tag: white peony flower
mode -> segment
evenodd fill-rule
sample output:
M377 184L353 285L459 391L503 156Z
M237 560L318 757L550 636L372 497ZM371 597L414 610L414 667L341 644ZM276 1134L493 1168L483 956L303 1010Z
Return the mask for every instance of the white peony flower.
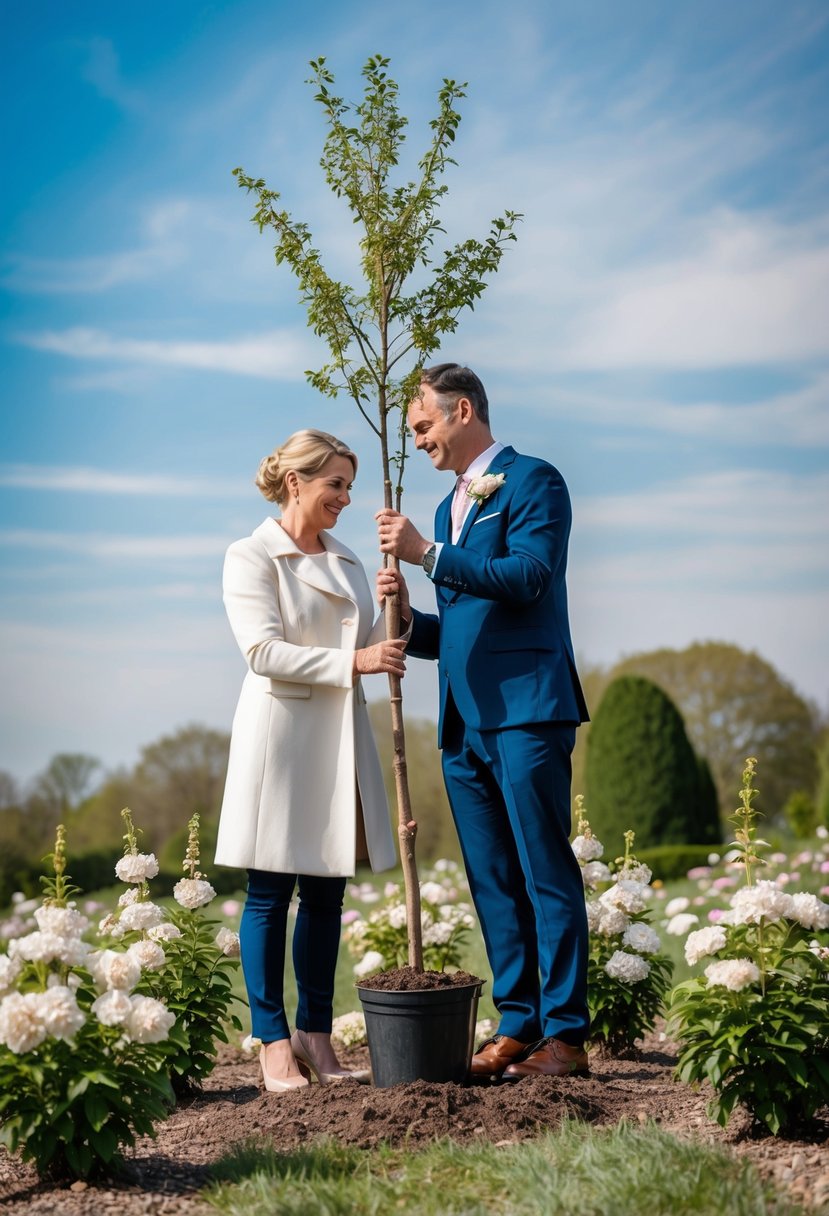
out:
M690 906L690 901L687 897L681 896L672 899L665 905L664 913L666 917L671 918L685 911Z
M175 899L184 909L193 910L208 903L215 897L216 893L211 884L206 879L184 878L176 882L173 893Z
M4 994L13 988L23 968L23 963L18 957L10 957L6 954L0 954L0 995Z
M660 940L658 935L652 927L642 922L633 922L625 932L622 940L622 944L640 953L657 953L660 948Z
M619 873L618 878L619 881L626 880L646 886L650 883L652 876L652 871L648 866L640 862L628 862Z
M111 913L109 913L100 920L98 927L98 934L105 936L123 936L123 931L118 923L117 918Z
M83 1012L78 1006L74 992L66 985L57 985L48 988L44 992L33 994L39 997L38 1008L39 1015L49 1036L66 1041L71 1041L86 1019Z
M176 1021L175 1016L162 1002L148 996L131 996L130 1001L132 1009L126 1023L128 1034L135 1043L156 1043L166 1040L170 1030Z
M602 913L602 909L596 901L591 901L586 904L586 910L588 929L590 933L594 933L598 932Z
M571 843L572 850L579 862L591 862L601 857L603 852L603 844L594 836L577 835Z
M89 969L99 990L120 989L129 992L134 988L141 978L141 968L136 957L128 952L105 950L90 956Z
M88 927L89 923L88 918L84 916L73 907L61 907L53 905L43 905L34 911L34 916L40 930L46 933L50 933L62 937L80 937Z
M647 905L643 884L622 878L600 896L600 902L606 906L616 906L621 908L629 914L635 914L643 911Z
M126 855L120 858L115 867L116 874L120 881L127 883L140 883L157 875L159 871L158 861L153 853L147 854L136 853Z
M118 903L119 908L127 907L139 901L140 897L140 893L136 888L132 887L127 889L119 896Z
M239 934L224 926L219 929L215 938L215 943L224 955L231 958L239 958L241 953L240 948L240 941Z
M445 891L439 883L426 881L420 885L420 890L421 898L427 903L434 905L440 904L445 899Z
M383 969L385 962L383 955L376 951L367 951L363 958L353 967L354 974L360 977L367 976L372 973Z
M166 961L166 956L161 946L152 940L148 939L144 939L132 944L125 953L133 957L138 963L142 970L155 971L163 967Z
M608 866L603 862L594 860L586 863L582 866L582 879L585 887L592 889L596 889L599 885L610 881L612 876Z
M405 927L407 923L407 912L405 904L395 904L387 910L387 916L389 925L396 930Z
M650 972L650 964L638 955L633 955L617 949L606 964L604 969L607 975L624 983L635 983L644 980Z
M624 933L630 924L629 917L622 908L610 906L604 906L599 903L600 915L597 928L602 935L608 937Z
M92 1003L91 1010L101 1024L109 1026L120 1025L124 1024L132 1011L132 1006L130 998L124 991L117 989L111 989L101 995Z
M0 1002L0 1043L4 1043L14 1054L22 1054L33 1050L41 1044L47 1036L47 1031L40 1013L39 1001L40 993L28 993L24 994L13 992Z
M739 992L760 980L760 970L754 963L747 959L738 959L734 960L722 960L711 964L704 970L709 986L723 986L732 991Z
M148 930L160 924L165 918L165 914L162 908L149 901L140 901L123 908L120 914L120 924L126 931L143 931Z
M774 881L762 880L753 885L741 888L730 899L733 924L749 923L758 924L762 921L776 921L792 914L792 897L780 889Z
M63 936L50 932L36 931L9 943L9 953L29 961L42 963L59 962L71 967L82 964L91 949L89 945L74 936Z
M788 915L805 929L820 930L829 928L829 904L822 901L815 895L810 893L800 892L791 896L792 906Z
M718 951L724 948L727 940L725 932L720 923L689 933L685 943L685 958L689 965L694 965L703 957L718 953Z
M180 938L182 934L178 927L170 922L164 922L147 930L147 937L153 941L160 942L171 941Z
M683 936L688 933L692 926L699 923L699 916L693 913L688 913L682 912L672 916L665 927L665 932L670 935L675 936Z

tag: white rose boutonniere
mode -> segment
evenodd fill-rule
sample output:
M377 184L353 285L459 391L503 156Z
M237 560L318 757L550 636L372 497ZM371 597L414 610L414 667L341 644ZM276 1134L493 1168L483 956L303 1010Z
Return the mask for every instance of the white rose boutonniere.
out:
M505 480L505 473L493 474L487 473L479 477L472 479L466 489L466 494L480 504L502 486Z

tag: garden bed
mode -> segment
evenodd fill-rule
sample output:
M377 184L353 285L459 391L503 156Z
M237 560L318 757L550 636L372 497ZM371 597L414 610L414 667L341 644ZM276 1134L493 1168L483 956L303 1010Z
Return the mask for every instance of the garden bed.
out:
M385 1141L415 1149L442 1135L463 1143L489 1141L496 1145L526 1139L570 1116L604 1127L625 1118L634 1123L656 1122L668 1133L721 1145L750 1158L762 1174L790 1191L792 1199L816 1211L829 1210L829 1110L824 1110L808 1136L791 1139L752 1134L747 1116L737 1112L725 1132L705 1115L706 1096L672 1080L676 1049L660 1033L643 1040L639 1050L620 1060L592 1053L590 1078L528 1079L514 1085L469 1088L421 1082L379 1090L348 1082L322 1088L317 1085L284 1096L267 1094L259 1088L258 1062L235 1047L222 1048L218 1065L205 1084L203 1093L186 1105L180 1105L159 1129L156 1140L142 1139L127 1157L125 1169L117 1180L52 1186L38 1182L35 1172L0 1148L0 1198L4 1211L15 1216L116 1216L201 1216L214 1210L200 1199L197 1192L209 1182L211 1165L236 1143L253 1138L265 1139L286 1150L324 1135L366 1149ZM339 1054L352 1067L368 1065L365 1048Z

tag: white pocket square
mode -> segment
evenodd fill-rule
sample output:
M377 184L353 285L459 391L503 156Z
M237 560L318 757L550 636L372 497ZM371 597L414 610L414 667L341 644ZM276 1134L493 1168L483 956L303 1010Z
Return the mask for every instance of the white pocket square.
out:
M495 518L502 513L498 511L482 517L475 521L473 527L492 518Z

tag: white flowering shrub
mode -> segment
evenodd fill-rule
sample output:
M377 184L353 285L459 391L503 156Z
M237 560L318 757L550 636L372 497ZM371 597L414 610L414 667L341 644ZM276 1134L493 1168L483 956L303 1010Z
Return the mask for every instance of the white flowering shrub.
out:
M469 892L463 870L455 862L441 859L426 873L420 884L423 964L425 970L442 972L448 968L460 968L462 949L475 922L470 903L459 897ZM388 883L384 899L365 917L359 916L347 925L344 936L350 953L358 960L354 967L355 975L360 978L385 970L393 970L408 964L407 911L400 885Z
M332 1042L336 1046L346 1048L365 1045L367 1041L365 1018L363 1012L351 1011L333 1019L331 1035Z
M624 858L618 859L613 870L602 861L603 846L593 833L585 814L583 795L576 796L577 833L572 842L572 848L582 870L589 928L588 1001L591 1021L590 1040L615 1053L631 1048L636 1040L652 1027L664 1004L671 980L672 966L670 959L661 952L660 937L650 924L651 873L648 867L638 862L632 852L633 832L625 833L626 850Z
M189 822L188 844L183 864L185 876L175 884L173 894L178 906L166 913L150 902L146 880L158 872L154 857L138 853L136 836L129 810L122 812L127 827L125 853L115 871L136 887L121 897L111 930L131 943L122 959L134 958L143 972L138 990L163 1002L177 1016L177 1049L167 1060L174 1090L179 1096L197 1089L215 1066L219 1042L227 1042L227 1025L241 1031L241 1021L230 1011L234 1000L233 975L240 954L238 934L204 915L203 909L217 894L199 870L199 817L196 813ZM159 915L143 914L140 909L156 909Z
M90 923L70 899L77 894L66 874L65 833L60 825L52 858L54 877L44 880L44 901L34 912L36 928L9 941L8 953L0 956L0 1142L33 1163L41 1176L87 1176L112 1164L123 1145L132 1145L138 1135L153 1134L155 1122L165 1117L175 1098L168 1077L169 1060L174 1048L175 1016L161 1001L134 991L141 977L141 964L134 954L95 950L82 938Z
M716 924L689 933L684 952L689 965L704 965L704 973L676 986L672 995L669 1027L681 1039L677 1076L685 1082L711 1081L715 1094L708 1111L724 1127L738 1102L774 1134L800 1126L829 1101L829 905L811 893L786 894L776 882L754 879L754 868L764 863L759 851L766 843L756 838L755 777L756 759L747 759L736 817L734 858L744 874L745 883L730 896L730 906Z

